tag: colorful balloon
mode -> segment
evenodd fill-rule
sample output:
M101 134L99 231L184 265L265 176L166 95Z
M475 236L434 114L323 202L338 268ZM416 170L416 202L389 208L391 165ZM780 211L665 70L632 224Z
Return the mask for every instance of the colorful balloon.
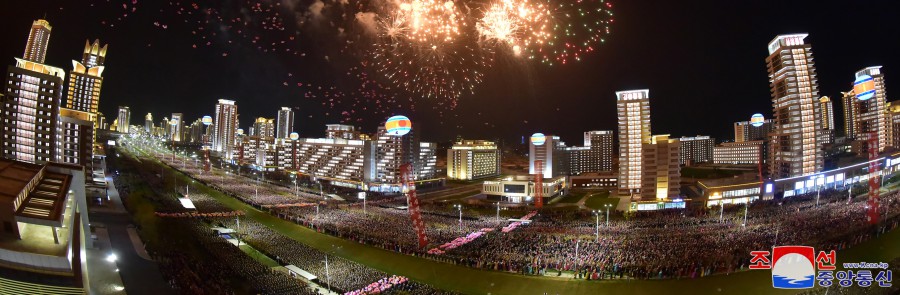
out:
M389 135L398 136L402 136L408 134L411 130L411 121L405 116L399 115L390 117L386 122L384 127Z
M544 134L540 133L535 133L531 135L531 139L530 139L532 144L538 146L542 145L545 143L546 137Z
M765 120L764 116L762 114L758 113L755 113L757 114L752 115L750 121L750 125L754 127L759 127L763 125Z
M853 90L856 96L859 100L864 101L872 98L875 94L875 85L874 80L871 76L867 75L860 75L855 81L853 85Z

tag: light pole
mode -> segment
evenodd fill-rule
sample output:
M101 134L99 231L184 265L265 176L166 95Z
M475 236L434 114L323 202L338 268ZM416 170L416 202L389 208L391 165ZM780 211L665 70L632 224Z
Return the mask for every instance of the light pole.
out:
M330 290L330 276L328 262L328 256L326 253L325 258L326 277L326 282L328 290Z
M358 194L358 198L363 200L364 214L367 214L366 209L366 193L364 192L359 192Z
M746 226L747 220L748 211L749 205L749 200L745 203L745 207L744 222L743 220L742 226Z
M848 202L847 202L848 204L851 203L852 199L852 186L853 188L852 183L849 188L848 195Z
M606 227L609 227L609 209L613 206L610 204L605 204L604 207L606 207Z
M316 207L316 214L315 219L318 219L319 215L319 205L317 202Z
M819 201L820 197L821 187L819 186L817 186L817 190L816 205L816 209L819 205Z
M723 200L720 199L719 201L720 209L720 223L724 222L723 221L724 204Z
M596 242L599 242L599 217L600 211L596 210L594 210L592 211L595 216L595 234Z
M457 204L453 206L458 209L459 215L459 225L460 231L462 228L462 219L461 221L462 215L462 206L461 204Z
M496 205L497 205L496 214L497 221L499 222L500 220L499 214L500 210L500 202L497 202Z

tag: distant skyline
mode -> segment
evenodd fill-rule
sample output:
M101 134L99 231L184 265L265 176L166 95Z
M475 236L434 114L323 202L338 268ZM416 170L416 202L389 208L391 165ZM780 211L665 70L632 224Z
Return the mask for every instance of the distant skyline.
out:
M473 95L463 95L454 111L440 105L443 115L431 108L437 103L429 98L415 98L413 111L404 98L391 106L365 101L354 107L342 102L331 108L328 99L304 97L303 88L283 86L285 82L332 86L350 93L357 86L346 78L348 69L358 65L326 31L309 24L299 29L290 19L294 14L283 5L288 31L298 31L294 48L307 56L260 51L244 39L223 34L207 41L212 45L191 48L199 43L194 25L186 25L200 17L175 16L167 3L139 3L135 11L120 21L123 1L91 1L67 3L43 0L3 4L0 21L5 30L0 55L8 66L22 56L31 22L45 16L53 27L45 63L71 71L71 60L80 60L85 40L98 40L109 45L100 108L110 123L115 117L119 105L129 105L134 118L142 118L149 111L157 121L174 113L183 113L188 122L213 113L217 99L234 99L239 109L241 128L247 129L256 117L275 118L280 107L299 107L294 128L303 137L324 137L325 124L341 123L341 112L359 111L360 122L346 122L373 134L380 121L392 114L406 114L420 129L423 140L443 142L457 137L515 142L535 132L557 135L570 145L580 145L584 130L616 130L615 90L649 89L653 133L680 136L711 135L719 141L733 139L733 122L748 120L754 112L771 118L772 109L765 63L767 43L779 34L810 33L807 42L812 44L821 95L833 97L838 133L844 129L839 92L850 90L855 72L869 66L883 65L890 101L895 78L900 80L900 40L900 31L892 15L900 5L891 1L866 1L859 3L822 3L818 1L691 1L613 1L616 20L608 41L580 62L555 67L505 60L489 71ZM295 3L293 12L303 11L312 1L285 1ZM201 7L221 7L218 1L197 1ZM167 23L165 30L153 23ZM374 114L374 107L384 112Z

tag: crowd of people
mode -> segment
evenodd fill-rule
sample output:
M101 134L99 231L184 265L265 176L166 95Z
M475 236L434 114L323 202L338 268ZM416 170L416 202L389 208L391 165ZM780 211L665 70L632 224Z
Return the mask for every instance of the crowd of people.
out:
M350 292L378 286L379 291L369 290L355 294L392 294L398 290L408 294L453 294L435 289L423 284L405 280L383 281L392 276L355 262L342 258L336 253L327 253L305 245L275 232L269 228L249 218L237 218L244 215L242 211L233 211L195 186L188 188L174 183L176 178L170 175L166 177L165 172L151 162L128 161L117 165L132 165L138 167L129 167L138 174L115 174L114 180L124 202L129 203L131 189L137 187L152 192L140 195L154 203L157 217L193 217L189 218L162 218L157 220L159 228L173 229L147 250L159 264L162 273L173 289L185 294L234 294L233 289L244 289L255 294L321 294L327 288L336 292ZM317 276L318 288L314 288L308 283L292 275L284 268L285 272L276 271L247 255L234 244L212 230L223 227L236 230L231 235L271 257L282 266L294 265ZM185 208L177 199L184 197L191 199L196 208ZM290 204L296 200L284 202L255 203L259 206L266 204ZM246 283L246 286L235 286L235 277ZM201 249L192 246L188 243L193 243Z
M403 198L383 198L364 209L355 201L335 201L301 190L294 186L252 181L233 174L224 174L219 170L207 171L189 165L181 170L203 183L280 217L328 234L391 250L471 267L533 275L561 276L563 272L580 279L625 279L695 278L716 273L728 273L748 268L751 251L770 248L775 245L809 245L817 248L838 250L863 241L897 225L900 204L897 191L882 195L884 223L874 227L865 221L865 197L849 198L846 187L833 187L789 197L727 206L723 211L702 209L672 209L634 215L627 219L614 218L608 225L598 226L589 212L543 211L528 215L530 224L518 224L514 230L502 231L511 223L477 211L466 211L461 219L455 208L439 203L423 203L422 211L430 246L418 249L416 239ZM302 254L304 245L270 232L256 244L287 262L311 261ZM353 290L387 276L376 271L372 274L356 271L356 275L367 280L347 280L337 287L343 290ZM426 251L475 232L484 232L478 237L436 254ZM278 205L303 203L319 204L315 206ZM317 275L322 271L308 265ZM522 217L531 211L522 211Z

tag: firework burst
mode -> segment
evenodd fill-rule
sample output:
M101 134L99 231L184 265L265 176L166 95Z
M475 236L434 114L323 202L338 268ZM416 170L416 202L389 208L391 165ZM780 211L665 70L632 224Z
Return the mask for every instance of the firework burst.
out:
M449 98L451 105L455 105L455 100L464 93L471 93L481 81L483 74L481 70L489 59L477 47L472 45L470 29L459 9L453 1L431 0L414 0L401 3L386 17L379 20L379 36L372 54L377 70L394 85L416 94L429 98Z
M547 42L541 44L537 50L530 52L529 58L538 60L545 64L551 65L558 64L566 64L573 61L580 61L583 56L593 51L601 44L605 42L605 37L610 34L610 26L614 21L611 3L605 0L582 0L568 1L562 0L552 9L551 18L552 28L550 28L550 37Z
M548 22L550 18L550 11L547 9L548 5L536 1L522 0L499 0L490 4L476 24L480 42L490 45L501 45L512 51L516 55L520 55L523 50L528 52L537 50L547 42L550 37L548 26Z

